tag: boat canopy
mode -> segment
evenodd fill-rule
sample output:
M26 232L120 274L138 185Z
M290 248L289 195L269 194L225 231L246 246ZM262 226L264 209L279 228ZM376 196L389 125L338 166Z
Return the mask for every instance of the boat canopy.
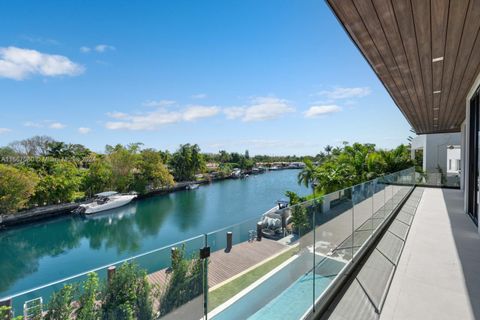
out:
M112 196L118 194L118 192L114 191L105 191L107 192L103 192L101 193L95 194L95 196L100 197L107 197Z

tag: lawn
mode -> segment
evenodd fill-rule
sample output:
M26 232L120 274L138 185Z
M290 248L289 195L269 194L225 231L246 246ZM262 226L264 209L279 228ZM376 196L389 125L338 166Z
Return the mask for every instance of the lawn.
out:
M208 293L208 303L209 311L214 309L231 298L238 293L272 270L291 257L299 250L295 247L266 262L252 270L235 279Z

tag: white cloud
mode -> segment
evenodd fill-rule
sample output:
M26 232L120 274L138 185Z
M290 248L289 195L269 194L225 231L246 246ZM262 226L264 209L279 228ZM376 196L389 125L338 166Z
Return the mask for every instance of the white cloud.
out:
M194 99L204 99L208 97L207 94L203 93L199 93L199 94L192 95L191 97Z
M363 97L368 95L371 93L371 89L368 87L337 87L331 90L325 90L318 93L318 95L327 97L328 99L339 100L339 99L358 98Z
M51 129L62 129L66 127L66 125L59 122L55 122L51 123L48 127Z
M126 113L120 112L114 111L116 112L108 112L107 114L110 118L119 119L125 119L129 118L129 115Z
M84 67L71 61L66 56L46 54L35 50L18 48L16 47L0 47L0 77L2 77L17 80L22 80L34 75L40 75L49 77L60 76L75 76L84 72Z
M78 127L78 132L81 134L89 134L87 133L91 132L91 128L85 127L80 127L79 129Z
M142 105L149 107L163 107L175 104L176 102L172 100L146 100Z
M99 44L97 45L92 47L84 46L80 47L80 51L83 53L88 53L92 51L95 51L99 53L104 53L108 51L113 51L117 49L113 46L105 44Z
M47 120L43 120L41 121L28 121L23 124L25 127L38 128L43 128L58 129L62 129L66 127L66 125L62 123L57 121Z
M11 132L11 129L5 128L0 128L0 134L2 134L6 133Z
M24 123L24 126L27 127L41 128L45 126L43 124L39 122L28 121Z
M23 35L21 38L32 43L36 43L44 45L60 45L60 42L54 39L38 36Z
M219 108L215 106L205 106L195 105L193 106L189 106L184 112L182 118L186 121L193 121L197 119L205 118L210 117L217 115L220 111L220 108Z
M241 107L235 107L225 108L224 112L228 119L233 119L240 118L243 122L259 121L280 118L283 114L294 112L295 108L292 107L287 100L273 97L256 97L251 101L250 105Z
M328 114L339 112L342 110L340 106L334 105L322 105L320 106L311 106L308 110L304 112L305 117L309 118L313 118L327 115Z
M81 46L83 47L80 47L80 51L83 53L87 53L91 51L91 48L85 46Z
M104 44L100 44L95 46L94 50L100 53L103 53L107 51L112 51L116 49L114 46Z
M164 125L182 122L194 121L198 119L210 117L217 115L220 111L220 108L215 106L209 106L191 105L180 111L169 111L163 108L160 108L154 111L138 114L126 114L122 113L122 117L118 118L118 113L110 113L109 116L120 121L110 121L105 124L106 128L112 130L126 129L127 130L154 130L159 128Z

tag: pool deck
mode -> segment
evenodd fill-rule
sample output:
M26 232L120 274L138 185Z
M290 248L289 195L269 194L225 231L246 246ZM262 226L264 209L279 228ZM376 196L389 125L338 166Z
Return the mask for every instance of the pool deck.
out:
M289 246L280 243L276 241L263 238L261 241L245 242L233 246L227 254L223 249L212 253L209 259L208 272L208 283L210 288L214 287L241 274L250 268L272 257L289 248ZM166 281L167 275L167 268L148 275L149 283L156 285L163 285Z

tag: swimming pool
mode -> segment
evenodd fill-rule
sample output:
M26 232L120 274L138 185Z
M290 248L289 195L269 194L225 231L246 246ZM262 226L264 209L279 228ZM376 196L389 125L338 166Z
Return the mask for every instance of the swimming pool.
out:
M311 308L313 301L313 282L314 273L312 272L313 258L313 254L304 254L294 258L279 270L276 271L267 278L253 287L229 306L211 318L215 320L240 319L264 320L275 319L299 319ZM317 299L320 296L344 266L344 262L339 261L325 257L321 257L317 256L317 261L320 261L315 269L315 293Z

